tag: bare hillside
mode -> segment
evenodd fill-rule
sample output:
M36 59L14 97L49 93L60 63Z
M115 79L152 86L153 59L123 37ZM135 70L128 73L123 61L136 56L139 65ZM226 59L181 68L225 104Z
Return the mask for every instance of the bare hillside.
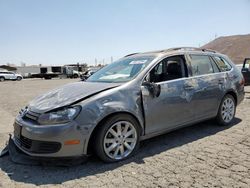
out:
M250 57L250 34L246 35L239 35L220 37L203 46L202 48L206 48L215 50L219 52L227 55L237 64L242 64L244 59L247 57Z

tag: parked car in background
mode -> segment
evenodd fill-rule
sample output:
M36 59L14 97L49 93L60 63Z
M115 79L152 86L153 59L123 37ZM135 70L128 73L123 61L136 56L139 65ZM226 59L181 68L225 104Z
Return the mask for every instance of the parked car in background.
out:
M23 79L22 75L12 72L8 71L0 71L0 80L1 82L7 80L17 80L19 81Z
M245 79L245 85L250 85L250 58L246 58L244 61L243 65L242 70L241 70L243 75Z
M236 107L244 98L244 78L238 69L227 56L215 52L197 48L176 48L172 49L129 55L103 68L91 76L84 82L71 83L51 91L34 99L28 106L21 110L14 123L14 142L19 149L30 156L49 157L77 157L87 155L93 152L103 161L112 162L123 160L133 155L138 148L140 141L186 126L206 120L214 118L219 125L227 126L231 124L235 115Z
M96 69L90 69L88 70L84 73L80 75L81 80L84 81L86 80L92 75L100 69L94 68Z
M76 66L71 66L67 65L63 67L63 74L67 76L69 78L79 78L81 76L81 72L78 72L80 71L75 69L80 69Z

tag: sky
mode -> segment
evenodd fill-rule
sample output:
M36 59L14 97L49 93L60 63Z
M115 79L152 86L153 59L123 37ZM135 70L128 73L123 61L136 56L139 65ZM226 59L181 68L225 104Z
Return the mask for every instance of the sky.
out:
M90 64L101 63L110 63L111 57L115 60L129 53L140 52L163 49L180 46L192 46L196 47L201 46L214 39L215 37L250 33L250 0L165 0L127 0L123 1L113 0L36 0L0 0L0 64L4 64L9 63L19 65L22 63L29 65L37 64L50 65L60 65L72 63L86 63Z

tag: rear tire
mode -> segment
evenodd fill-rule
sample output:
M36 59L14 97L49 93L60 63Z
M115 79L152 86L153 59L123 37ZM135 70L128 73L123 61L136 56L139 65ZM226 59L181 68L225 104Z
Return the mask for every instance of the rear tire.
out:
M224 96L221 102L216 119L217 123L224 126L230 125L234 118L236 110L236 104L235 100L233 96L229 94L228 94Z
M45 80L49 80L53 78L50 76L45 76L44 78Z
M17 81L21 81L23 79L21 77L17 77Z
M96 154L99 158L105 162L115 162L127 159L133 155L139 147L140 128L138 123L132 116L125 114L118 114L120 115L115 115L107 119L100 128L95 136L94 145L94 149Z
M6 81L5 80L5 78L4 77L0 77L0 82Z

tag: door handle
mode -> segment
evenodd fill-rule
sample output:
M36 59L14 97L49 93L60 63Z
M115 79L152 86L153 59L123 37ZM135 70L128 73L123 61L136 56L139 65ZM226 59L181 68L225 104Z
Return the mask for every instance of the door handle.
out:
M195 88L191 85L187 85L189 84L185 85L184 84L184 89L187 90L193 90Z

